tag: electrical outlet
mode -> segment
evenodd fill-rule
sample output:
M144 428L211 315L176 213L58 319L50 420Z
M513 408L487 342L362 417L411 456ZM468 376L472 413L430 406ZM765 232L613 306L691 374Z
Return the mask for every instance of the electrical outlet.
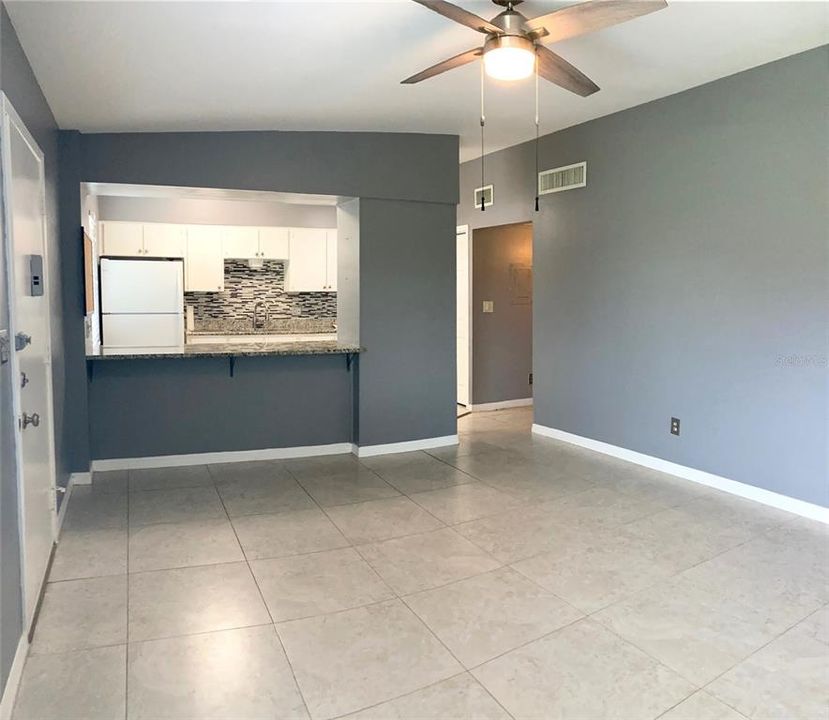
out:
M528 375L528 383L529 385L533 385L533 374L531 371Z
M670 430L671 434L678 436L680 435L680 419L675 417L671 418Z
M483 313L494 313L494 301L488 300L484 300L482 304L482 309Z

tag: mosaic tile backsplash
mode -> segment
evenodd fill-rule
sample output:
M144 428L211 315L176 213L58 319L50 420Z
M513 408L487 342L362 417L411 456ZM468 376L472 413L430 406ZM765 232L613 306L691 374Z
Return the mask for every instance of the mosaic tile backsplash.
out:
M224 273L224 290L220 292L185 292L185 304L194 307L194 323L196 327L207 324L214 320L239 320L252 318L254 305L261 300L268 307L270 320L285 320L301 318L335 319L337 314L337 297L335 292L294 293L289 294L284 290L285 270L284 263L280 261L266 260L262 269L250 269L244 260L225 260Z

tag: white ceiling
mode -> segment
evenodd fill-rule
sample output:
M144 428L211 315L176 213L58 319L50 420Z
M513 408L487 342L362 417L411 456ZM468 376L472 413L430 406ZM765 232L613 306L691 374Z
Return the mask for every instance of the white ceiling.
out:
M110 131L235 130L248 129L406 131L460 134L462 160L479 156L479 69L475 63L414 86L400 86L399 80L442 59L480 44L482 36L407 0L297 2L5 2L14 25L60 127L92 132ZM596 33L556 44L553 49L591 77L603 90L584 99L549 84L542 87L542 132L548 132L627 108L829 42L828 4L823 2L670 1L668 9ZM533 82L529 80L512 85L487 85L487 152L533 138ZM518 8L529 18L572 3L529 0ZM459 0L458 4L489 18L500 9L482 0Z

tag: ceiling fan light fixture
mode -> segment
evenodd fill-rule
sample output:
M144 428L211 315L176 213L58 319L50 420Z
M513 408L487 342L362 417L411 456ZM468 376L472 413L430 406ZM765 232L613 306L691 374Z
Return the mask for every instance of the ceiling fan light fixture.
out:
M497 80L508 81L520 80L529 77L535 69L536 56L534 44L525 37L504 35L490 38L485 44L483 59L485 70L488 76Z

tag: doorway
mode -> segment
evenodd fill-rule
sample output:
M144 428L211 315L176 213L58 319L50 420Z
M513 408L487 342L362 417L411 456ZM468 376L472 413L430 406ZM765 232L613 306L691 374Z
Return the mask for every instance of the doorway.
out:
M470 401L469 410L491 410L532 405L532 288L533 280L532 267L533 233L532 222L475 229L471 239L471 300Z
M9 357L18 491L25 628L31 628L50 559L56 531L56 496L53 417L51 336L48 266L46 239L44 159L42 152L7 99L2 96L2 153L6 275L9 310Z

